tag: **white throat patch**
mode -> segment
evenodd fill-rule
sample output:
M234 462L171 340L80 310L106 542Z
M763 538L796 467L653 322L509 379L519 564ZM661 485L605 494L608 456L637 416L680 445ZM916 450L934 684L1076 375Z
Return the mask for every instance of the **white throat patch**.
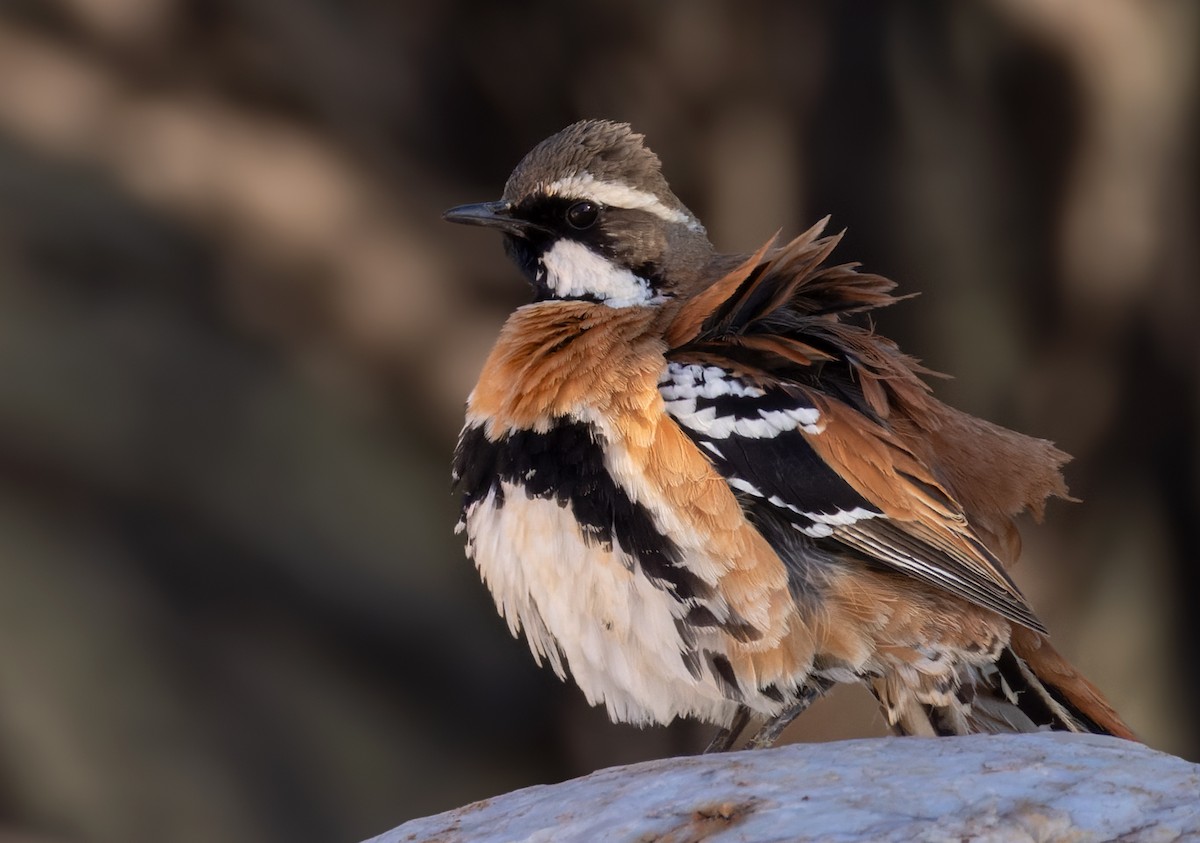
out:
M576 298L591 296L611 307L624 307L650 304L662 300L655 293L647 280L638 276L628 269L614 264L577 241L561 239L539 259L544 282L555 295L562 298Z

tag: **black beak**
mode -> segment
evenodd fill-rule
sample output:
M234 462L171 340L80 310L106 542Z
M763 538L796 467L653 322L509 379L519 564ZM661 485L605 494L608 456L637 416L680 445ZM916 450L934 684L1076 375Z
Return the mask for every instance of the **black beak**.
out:
M443 213L443 219L456 223L491 227L512 235L524 237L530 229L535 227L526 221L513 217L513 205L506 201L490 202L464 205L451 208Z

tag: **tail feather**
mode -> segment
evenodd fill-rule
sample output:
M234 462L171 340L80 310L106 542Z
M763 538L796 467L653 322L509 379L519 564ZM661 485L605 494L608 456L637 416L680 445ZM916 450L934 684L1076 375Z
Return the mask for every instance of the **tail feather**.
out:
M1027 629L1015 628L1012 636L1011 651L1031 672L1053 700L1083 727L1080 731L1111 735L1130 740L1137 740L1136 736L1102 695L1099 690L1060 655L1044 636Z
M1130 740L1138 740L1097 689L1057 652L1042 635L1024 629L1014 631L1010 646L1003 649L994 663L972 668L950 700L944 692L924 693L920 689L904 688L886 678L876 680L871 686L883 706L894 731L902 735L937 736L1031 732L1050 730L1108 735Z

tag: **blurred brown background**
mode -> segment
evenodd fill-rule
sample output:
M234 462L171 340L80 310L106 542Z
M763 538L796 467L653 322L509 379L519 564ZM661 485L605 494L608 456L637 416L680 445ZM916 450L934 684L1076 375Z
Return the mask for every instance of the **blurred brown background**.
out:
M456 2L396 3L374 0L5 0L0 7L0 838L55 841L347 841L500 791L702 746L708 731L688 725L645 731L610 725L510 639L455 537L447 467L464 400L503 318L527 293L493 236L442 224L443 207L497 197L510 168L533 143L582 115L628 119L649 137L675 187L726 251L752 250L779 228L791 235L826 213L849 232L840 253L923 295L880 316L881 327L934 368L956 375L938 393L971 412L1055 440L1076 457L1067 474L1081 505L1052 504L1047 527L1030 530L1019 578L1065 651L1096 680L1151 745L1198 760L1200 540L1200 249L1200 4L1146 0L992 0L978 3ZM879 733L879 716L852 693L809 714L793 734L806 740Z

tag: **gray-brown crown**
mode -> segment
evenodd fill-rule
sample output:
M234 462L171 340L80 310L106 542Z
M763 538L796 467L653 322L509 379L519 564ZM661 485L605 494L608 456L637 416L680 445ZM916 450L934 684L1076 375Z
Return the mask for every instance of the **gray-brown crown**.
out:
M563 180L587 175L596 181L622 185L652 195L667 208L685 214L694 221L695 217L673 193L662 173L660 158L644 144L644 135L634 132L629 124L588 118L573 124L537 144L514 169L504 188L504 199L515 203Z

